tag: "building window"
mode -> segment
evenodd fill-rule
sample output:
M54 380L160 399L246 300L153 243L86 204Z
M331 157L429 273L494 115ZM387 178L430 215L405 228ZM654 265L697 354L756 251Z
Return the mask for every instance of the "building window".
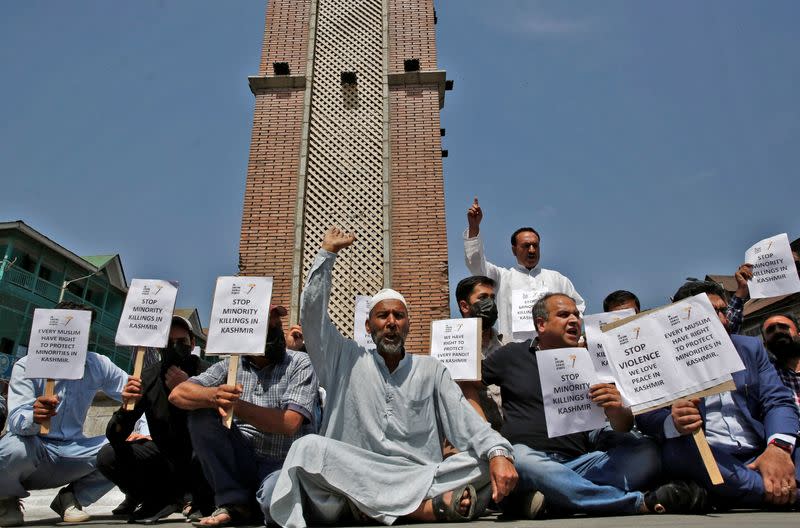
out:
M36 261L28 255L23 253L18 258L17 265L22 269L31 273L35 272L36 265Z
M46 281L51 282L54 274L54 271L44 265L41 265L39 271L39 278L40 278Z
M86 291L85 300L91 303L96 306L101 307L103 302L103 292L95 290L88 288Z
M85 281L77 281L71 283L67 285L67 290L74 295L82 299L83 294L84 286Z

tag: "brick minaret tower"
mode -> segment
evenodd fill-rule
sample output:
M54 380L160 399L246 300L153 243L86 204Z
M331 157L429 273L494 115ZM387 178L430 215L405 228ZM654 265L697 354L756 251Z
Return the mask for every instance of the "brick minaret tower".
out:
M330 309L331 317L345 336L352 336L355 295L371 295L386 286L402 291L409 303L413 327L408 345L410 351L428 353L430 321L449 316L448 272L439 112L444 102L445 72L437 69L433 0L269 0L262 57L258 75L248 79L256 100L240 242L241 273L274 277L274 301L289 306L291 323L298 320L301 288L327 227L335 224L354 231L358 242L341 253L336 264Z

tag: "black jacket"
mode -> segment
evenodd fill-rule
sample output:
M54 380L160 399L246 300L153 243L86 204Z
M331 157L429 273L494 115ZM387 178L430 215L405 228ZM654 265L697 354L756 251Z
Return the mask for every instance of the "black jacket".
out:
M123 443L133 431L136 423L143 413L146 417L151 437L161 453L179 467L187 467L192 456L192 447L187 426L187 412L169 403L168 398L170 391L163 380L167 369L160 363L156 363L144 369L142 373L142 395L132 411L127 411L121 408L113 414L107 426L106 435L112 445ZM193 354L178 367L182 369L191 377L203 372L211 365Z

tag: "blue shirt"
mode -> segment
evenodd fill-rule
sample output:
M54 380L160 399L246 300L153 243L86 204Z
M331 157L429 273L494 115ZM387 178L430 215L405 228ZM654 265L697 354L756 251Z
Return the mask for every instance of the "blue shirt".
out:
M50 433L45 438L56 440L71 440L84 437L83 426L89 409L97 392L101 391L114 400L121 401L121 392L127 382L128 375L104 356L88 351L83 379L76 380L56 380L55 385L55 393L59 398L57 414L50 419ZM37 397L44 394L46 379L25 379L27 357L23 357L14 365L9 386L8 401L9 407L8 432L22 436L39 435L40 425L33 421L33 405Z
M728 452L753 452L758 450L761 442L758 434L750 425L745 415L735 404L730 392L726 392L706 397L706 415L705 434L710 445L723 448Z

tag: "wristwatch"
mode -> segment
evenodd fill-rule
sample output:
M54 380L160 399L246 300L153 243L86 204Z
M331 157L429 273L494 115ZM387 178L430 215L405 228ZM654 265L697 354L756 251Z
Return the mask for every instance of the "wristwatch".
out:
M489 451L488 455L488 459L490 460L498 456L502 456L508 459L512 462L514 462L514 457L510 454L508 450L502 447L496 447Z
M769 443L769 445L773 445L785 451L791 456L794 450L794 446L790 443L780 438L773 438Z

